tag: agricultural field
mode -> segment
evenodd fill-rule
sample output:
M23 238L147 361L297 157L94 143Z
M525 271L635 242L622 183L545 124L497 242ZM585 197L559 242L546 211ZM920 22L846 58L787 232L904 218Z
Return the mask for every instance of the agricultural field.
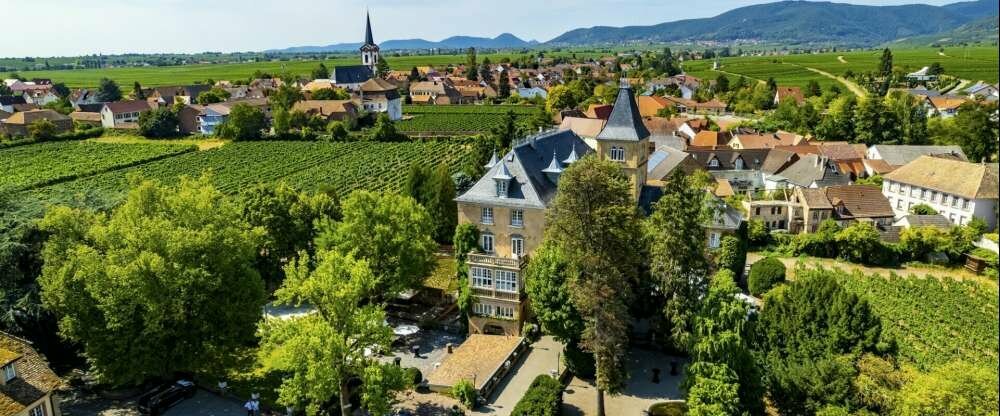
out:
M38 187L53 183L127 167L188 152L194 151L195 147L190 145L170 144L155 144L141 145L101 143L86 141L67 141L26 145L0 150L0 172L4 172L0 179L0 194Z
M379 191L397 191L401 188L410 165L416 163L433 166L444 162L455 173L473 156L466 144L442 142L412 142L390 143L361 142L339 143L311 142L268 142L233 142L214 149L181 154L147 163L17 192L7 195L2 216L8 216L6 220L22 220L40 217L46 208L54 204L80 204L99 209L106 209L118 203L128 190L130 182L138 178L156 179L168 183L174 182L182 175L194 176L209 173L213 181L222 191L233 194L259 183L271 183L282 181L302 190L315 190L321 187L330 187L343 196L356 189ZM41 170L53 160L38 160L36 166L21 169Z
M455 135L484 133L489 131L494 126L501 124L507 112L513 112L516 118L526 117L535 114L538 108L529 106L495 106L473 105L422 106L414 105L404 107L405 119L396 123L398 129L402 132L410 134Z
M901 277L894 275L888 278L856 272L852 275L844 275L840 281L848 290L868 299L874 309L881 317L884 332L896 340L900 358L925 371L953 360L959 359L988 368L996 369L1000 363L997 356L1000 349L1000 323L997 319L998 313L998 286L993 282L929 278Z
M62 82L71 87L95 87L101 78L106 77L116 81L120 86L130 86L137 81L144 87L191 84L208 80L228 80L247 79L257 70L277 75L284 73L299 75L308 75L321 62L328 67L360 64L360 58L354 54L322 60L277 60L265 62L256 62L150 67L132 67L93 69L34 71L23 72L19 75L30 78L50 78L57 82ZM416 66L444 66L463 63L467 60L465 54L435 55L417 55L395 56L387 53L382 56L393 70L409 70ZM509 52L507 53L481 54L477 57L481 63L486 57L496 63L505 58L514 59L528 54ZM600 56L598 52L583 52L561 51L559 52L545 52L545 56L566 56L575 55L579 57Z
M779 85L804 86L811 80L817 81L824 88L838 81L805 68L812 68L829 73L834 76L841 76L848 70L857 73L871 71L877 67L882 53L881 48L876 50L778 56L721 58L722 71L730 75L741 75L758 80L764 80L773 76ZM954 47L941 50L933 48L899 49L893 50L894 66L908 73L937 62L942 65L946 75L973 81L997 82L1000 63L995 47L976 47L962 48ZM687 73L705 79L715 79L721 71L712 70L712 60L686 61L683 66Z

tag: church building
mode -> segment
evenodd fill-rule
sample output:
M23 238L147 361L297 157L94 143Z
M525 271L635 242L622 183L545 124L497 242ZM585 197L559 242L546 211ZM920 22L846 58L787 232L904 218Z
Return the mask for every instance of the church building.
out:
M366 30L364 43L360 48L362 63L361 65L340 66L334 67L331 73L331 81L338 87L345 88L353 92L357 92L365 82L374 77L377 72L377 65L380 59L379 50L379 46L374 42L373 37L370 19L370 15L366 14Z

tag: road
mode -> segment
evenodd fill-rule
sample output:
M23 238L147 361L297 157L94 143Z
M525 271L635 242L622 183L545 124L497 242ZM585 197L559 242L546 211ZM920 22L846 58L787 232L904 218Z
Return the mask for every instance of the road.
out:
M814 68L808 67L792 64L787 64L789 65L798 66L805 69L835 80L839 82L845 86L853 93L858 97L862 97L866 96L866 91L855 83L842 77L836 76L828 72L824 71Z

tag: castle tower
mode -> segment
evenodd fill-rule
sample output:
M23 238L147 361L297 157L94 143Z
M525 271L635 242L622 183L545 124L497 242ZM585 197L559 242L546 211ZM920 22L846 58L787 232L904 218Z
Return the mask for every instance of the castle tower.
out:
M374 42L372 32L369 14L366 11L366 30L364 43L360 49L362 60L362 64L369 67L372 71L372 73L376 73L376 66L379 60L379 46Z
M646 181L649 150L649 132L642 121L632 89L627 80L623 77L620 82L620 88L611 113L605 126L596 138L598 157L602 160L608 160L622 164L623 173L631 179L633 187L633 197L637 200Z

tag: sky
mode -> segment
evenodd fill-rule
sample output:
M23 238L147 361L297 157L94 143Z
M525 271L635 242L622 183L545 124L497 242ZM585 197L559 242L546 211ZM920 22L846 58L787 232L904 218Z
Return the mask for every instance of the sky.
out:
M380 0L0 0L9 16L27 15L34 17L4 19L5 40L0 43L0 57L39 57L102 54L175 52L179 53L253 51L299 46L362 41L365 8L371 11L375 40L423 38L434 42L453 35L487 36L492 37L508 31L526 40L548 41L566 31L580 27L644 25L691 18L710 17L735 8L768 0L462 0L454 1ZM958 0L839 0L848 3L874 5L921 3L940 5Z

